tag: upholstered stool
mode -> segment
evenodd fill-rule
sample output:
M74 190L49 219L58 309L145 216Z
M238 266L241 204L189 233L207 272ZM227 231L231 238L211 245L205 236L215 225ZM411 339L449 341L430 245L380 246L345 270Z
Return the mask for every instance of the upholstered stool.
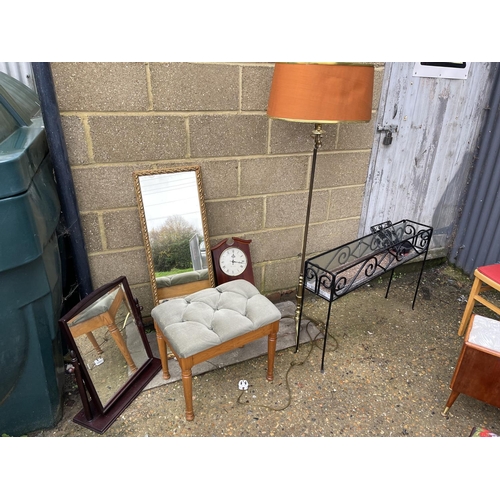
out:
M264 336L268 336L268 359L267 380L273 381L274 361L277 335L281 314L275 305L260 293L255 286L244 280L236 280L215 287L202 290L188 296L166 301L153 308L151 315L155 322L164 378L169 379L167 359L167 344L172 351L181 367L187 420L194 420L192 400L192 366L234 349L245 345Z
M450 385L451 392L442 415L446 416L450 408L460 393L500 408L500 322L493 319L472 314L455 370Z
M463 336L469 324L470 317L477 302L487 307L496 313L500 315L500 308L493 304L484 297L481 294L488 290L494 289L495 290L500 291L500 264L490 264L492 265L481 266L474 271L474 280L458 331L458 336Z

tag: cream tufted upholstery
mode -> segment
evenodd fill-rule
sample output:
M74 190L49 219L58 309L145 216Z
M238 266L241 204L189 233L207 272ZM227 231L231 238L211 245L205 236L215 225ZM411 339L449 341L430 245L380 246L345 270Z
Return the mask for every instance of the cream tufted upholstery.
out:
M275 305L265 297L261 295L255 286L244 280L236 280L215 287L202 290L183 298L174 299L164 302L153 308L151 314L155 322L165 378L169 378L165 344L167 343L176 356L181 366L186 402L186 418L192 420L191 369L193 365L243 345L264 336L269 336L268 349L268 380L272 380L276 338L281 314Z
M184 298L170 300L159 305L152 310L152 316L166 337L175 353L182 357L187 357L259 328L280 319L281 315L278 309L250 283L244 280L238 280L212 288L202 290Z

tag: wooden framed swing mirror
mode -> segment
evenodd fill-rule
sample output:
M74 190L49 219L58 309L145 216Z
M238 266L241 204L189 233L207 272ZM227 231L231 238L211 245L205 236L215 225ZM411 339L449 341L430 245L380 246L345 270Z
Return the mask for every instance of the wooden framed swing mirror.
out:
M159 371L161 367L160 359L154 357L147 338L137 304L131 293L126 277L122 276L92 292L60 319L59 324L70 348L77 383L82 401L83 409L75 415L73 421L98 433L104 433Z
M199 166L180 166L134 172L134 181L153 297L154 305L166 299L187 295L202 289L211 287L215 284L204 197Z

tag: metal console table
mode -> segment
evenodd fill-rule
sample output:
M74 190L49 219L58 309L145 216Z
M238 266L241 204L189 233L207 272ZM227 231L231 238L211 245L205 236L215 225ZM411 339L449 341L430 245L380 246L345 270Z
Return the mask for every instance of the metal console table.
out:
M305 289L329 302L322 352L321 371L324 372L324 362L332 302L385 273L391 271L389 282L385 297L387 298L395 269L411 260L423 255L422 265L420 271L412 304L412 310L414 307L431 239L433 228L423 224L409 220L402 220L393 224L390 220L371 227L371 233L351 242L320 254L305 261L304 283L301 291L303 298ZM297 318L300 324L302 312L302 307ZM297 336L296 350L298 350L300 338Z

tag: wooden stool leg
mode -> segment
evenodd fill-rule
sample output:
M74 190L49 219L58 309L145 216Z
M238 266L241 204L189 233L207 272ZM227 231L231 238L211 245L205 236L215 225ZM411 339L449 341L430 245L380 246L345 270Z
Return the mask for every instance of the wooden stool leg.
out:
M163 380L168 380L170 377L168 366L167 345L162 333L157 326L155 321L154 325L156 333L157 342L161 361L163 376Z
M186 410L185 414L186 416L186 420L191 421L194 419L193 405L192 398L192 372L191 367L187 366L183 366L182 360L181 358L180 362L182 373L182 379Z
M96 340L92 332L90 332L86 334L89 340L95 349L98 354L102 354L103 352Z
M473 283L465 309L462 318L459 328L458 333L459 336L463 336L465 332L469 322L475 303L475 298L479 293L481 288L482 282L476 277Z
M268 335L268 362L267 375L266 379L269 381L273 381L274 377L274 364L276 347L277 337L277 332L274 332Z
M136 372L137 368L132 358L128 349L120 332L115 323L111 323L108 327L109 332L115 341L117 345L125 359L132 372Z
M447 416L449 410L457 398L460 393L452 390L445 407L442 413L443 416Z

